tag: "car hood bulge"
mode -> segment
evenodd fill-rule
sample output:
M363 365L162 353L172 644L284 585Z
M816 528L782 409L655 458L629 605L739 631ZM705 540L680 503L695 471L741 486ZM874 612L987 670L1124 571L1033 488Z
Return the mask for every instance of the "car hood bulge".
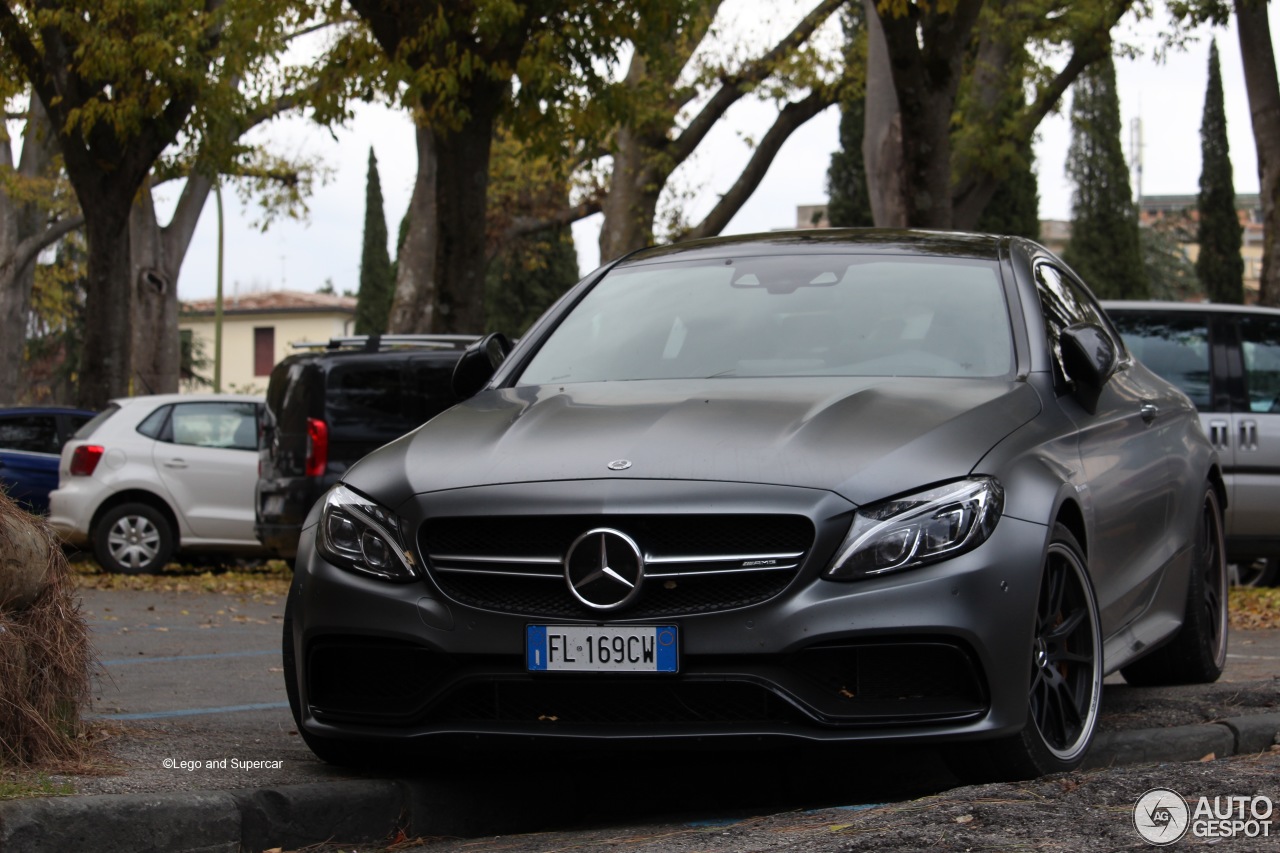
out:
M858 505L969 473L989 449L1040 411L1039 397L1026 383L1001 379L849 378L790 378L663 380L536 386L484 391L362 460L344 478L349 484L392 507L419 493L498 484L610 478L717 481L787 485L835 491Z

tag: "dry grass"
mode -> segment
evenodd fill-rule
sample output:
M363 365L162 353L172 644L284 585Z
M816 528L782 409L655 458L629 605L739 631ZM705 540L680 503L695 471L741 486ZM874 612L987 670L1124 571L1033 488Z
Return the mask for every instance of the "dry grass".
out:
M20 611L0 611L0 768L75 764L85 761L88 745L81 713L89 700L91 670L94 665L87 624L81 612L69 566L54 535L42 519L34 518L16 506L7 496L0 494L0 515L35 525L49 543L46 585L32 605Z

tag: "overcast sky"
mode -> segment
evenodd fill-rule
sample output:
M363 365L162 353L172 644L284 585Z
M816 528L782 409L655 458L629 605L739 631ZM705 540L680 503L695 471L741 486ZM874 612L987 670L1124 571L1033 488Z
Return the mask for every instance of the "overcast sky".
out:
M278 121L265 130L277 150L321 157L332 172L332 180L314 193L307 222L278 222L263 234L252 225L256 211L243 209L234 193L224 195L227 216L225 295L254 290L315 290L331 279L339 291L357 289L362 241L367 155L372 145L378 159L389 232L393 239L409 200L416 166L413 131L407 116L381 107L362 107L352 123L331 133L299 120ZM1142 190L1145 195L1197 193L1200 168L1200 126L1207 72L1208 38L1216 37L1220 52L1236 192L1249 193L1258 191L1255 153L1235 29L1202 30L1200 40L1156 63L1160 19L1137 30L1129 26L1121 35L1144 50L1142 58L1116 60L1126 152L1130 152L1130 129L1134 118L1141 118L1144 144ZM796 132L782 149L762 185L725 230L733 235L795 226L797 205L824 202L830 154L837 145L838 111L833 107ZM776 112L774 106L742 101L679 173L682 185L695 193L689 204L698 219L730 185L751 153L741 136L762 133ZM1070 219L1071 189L1063 174L1070 126L1064 110L1042 123L1036 148L1042 219ZM179 280L180 299L210 298L215 292L216 250L216 211L210 198ZM583 273L598 265L599 216L581 222L573 229ZM812 3L795 1L796 18ZM1273 43L1278 29L1279 14L1272 16Z

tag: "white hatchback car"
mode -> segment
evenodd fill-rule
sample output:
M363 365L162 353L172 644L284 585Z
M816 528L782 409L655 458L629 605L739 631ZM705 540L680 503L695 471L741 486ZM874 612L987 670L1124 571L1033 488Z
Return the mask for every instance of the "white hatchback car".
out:
M59 469L59 488L51 492L49 523L72 545L89 546L104 570L126 573L152 573L160 570L179 549L249 555L263 553L254 531L254 490L257 478L258 434L263 402L261 397L229 394L167 394L117 399L76 433L63 447Z

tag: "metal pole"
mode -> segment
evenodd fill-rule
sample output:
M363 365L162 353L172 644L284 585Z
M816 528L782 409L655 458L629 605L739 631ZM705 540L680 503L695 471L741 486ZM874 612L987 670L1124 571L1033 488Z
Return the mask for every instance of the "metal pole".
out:
M224 222L222 198L219 179L214 185L217 211L218 230L215 310L214 374L213 387L215 393L221 393L223 310L223 273L224 251Z

